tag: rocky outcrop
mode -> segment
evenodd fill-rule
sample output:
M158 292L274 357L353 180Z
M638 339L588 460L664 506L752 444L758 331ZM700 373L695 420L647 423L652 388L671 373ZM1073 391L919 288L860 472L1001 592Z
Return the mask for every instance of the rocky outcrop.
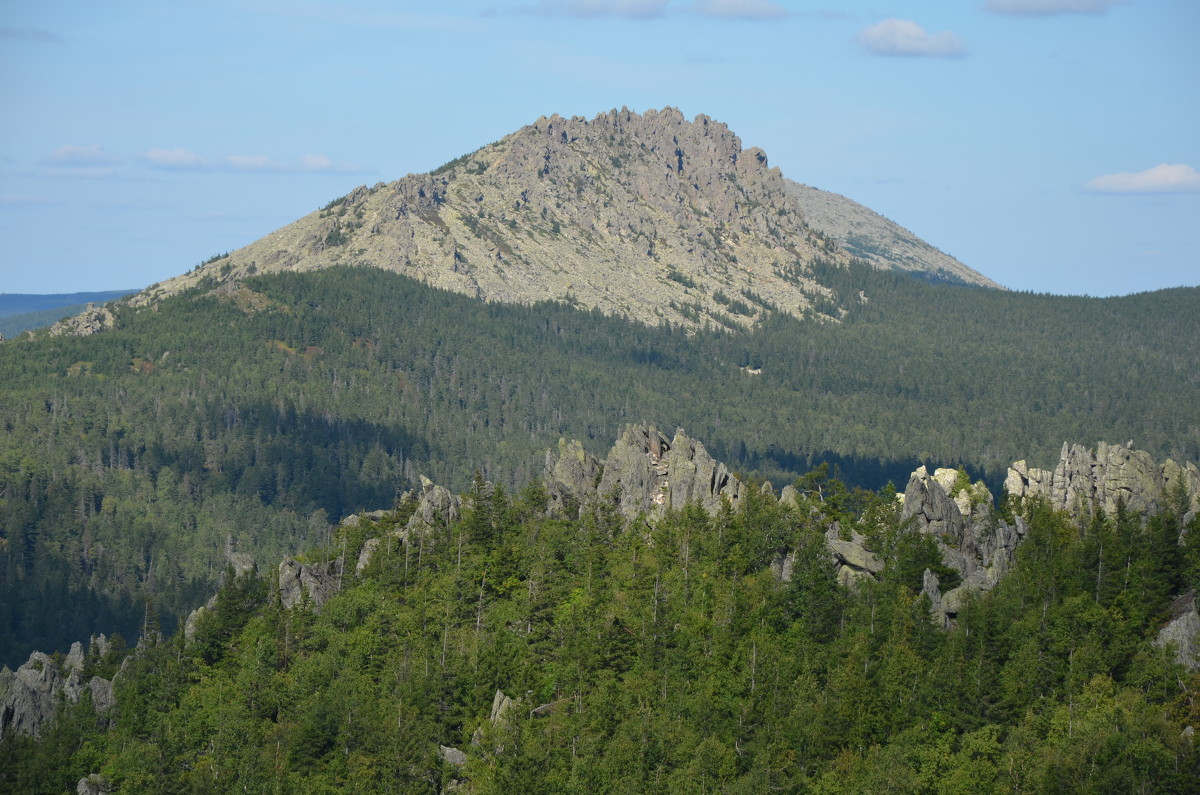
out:
M579 441L560 439L556 450L547 450L542 480L548 499L547 509L551 515L575 518L586 499L595 494L604 468L599 460L585 450Z
M416 499L416 509L406 525L407 530L431 530L448 526L457 520L462 513L463 499L442 486L435 484L422 474L420 478L420 490L412 497ZM409 499L410 495L405 494L404 499Z
M281 605L287 609L301 603L306 595L316 612L332 596L340 590L341 584L342 564L340 560L317 563L301 563L290 557L286 557L279 565L278 581Z
M597 491L602 500L614 495L619 513L628 520L641 515L656 519L672 508L678 509L688 504L698 504L711 514L719 510L724 499L736 507L743 494L743 484L732 475L725 466L712 458L701 443L688 437L679 429L670 440L652 425L628 425L609 452Z
M1160 647L1171 647L1175 650L1176 660L1181 664L1194 671L1200 670L1200 614L1197 613L1196 594L1194 590L1190 590L1172 603L1170 610L1170 619L1157 635L1155 644Z
M89 302L85 310L76 315L62 320L52 325L48 331L49 335L53 337L62 336L87 336L114 326L116 322L116 316L108 307L104 306L97 307Z
M411 539L419 537L422 543L431 538L435 530L447 527L459 519L464 507L464 500L444 487L435 484L426 477L420 476L420 489L416 492L406 492L401 498L401 502L415 502L415 508L404 527L393 529L386 538L371 538L364 542L355 566L356 575L361 576L368 566L379 548L391 539L403 544L409 544ZM363 516L376 521L385 517L389 512L376 511ZM353 516L343 520L342 524L358 524L359 516Z
M703 445L679 430L670 439L653 425L631 424L625 427L602 464L577 442L560 441L557 451L548 451L543 476L543 485L549 497L548 508L550 515L566 516L579 514L576 506L584 507L594 500L611 501L619 514L628 521L641 517L656 521L668 510L695 503L714 515L724 502L736 507L745 492L745 486L721 463L712 458Z
M1086 516L1098 511L1112 515L1121 501L1131 512L1149 514L1165 508L1167 498L1176 490L1181 490L1186 497L1189 511L1200 511L1200 468L1189 462L1183 465L1170 460L1159 466L1147 452L1101 442L1094 450L1078 445L1063 444L1060 460L1052 471L1029 467L1024 460L1016 462L1009 468L1004 490L1012 497L1023 500L1033 497L1046 498L1052 508L1069 512L1077 516Z
M843 539L841 526L836 522L827 529L825 538L835 570L835 575L839 584L854 590L863 581L878 578L885 568L884 562L874 553L865 548L866 538L857 532L851 531L849 539Z
M36 651L14 672L5 667L0 672L0 739L11 733L36 735L55 717L61 700L76 704L85 691L91 695L93 709L100 715L108 713L115 705L112 682L95 675L84 681L85 658L81 643L75 642L60 666L52 656ZM106 639L102 636L92 640L92 652L101 657L107 649Z
M1016 547L1027 533L1027 524L1020 517L1010 524L995 516L991 494L982 482L970 482L959 470L939 468L931 475L923 465L912 474L905 490L901 521L911 521L916 529L933 537L942 556L945 565L955 570L962 583L944 594L940 592L938 578L931 572L926 573L923 591L931 600L934 622L947 627L951 625L969 593L991 590L1008 570L1014 560Z

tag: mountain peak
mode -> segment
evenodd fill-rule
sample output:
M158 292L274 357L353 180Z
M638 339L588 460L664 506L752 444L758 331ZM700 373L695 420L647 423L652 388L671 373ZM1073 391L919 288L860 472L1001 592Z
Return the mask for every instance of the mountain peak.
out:
M334 265L367 265L400 272L430 284L490 301L525 303L559 301L651 323L744 327L772 310L801 316L829 293L812 276L815 261L847 264L851 259L829 236L809 226L788 182L760 148L745 148L728 126L701 114L689 122L679 110L669 107L640 114L622 108L592 118L549 116L428 173L362 187L258 241L184 275L152 287L138 299L141 303L206 281L219 282L256 273L316 269Z

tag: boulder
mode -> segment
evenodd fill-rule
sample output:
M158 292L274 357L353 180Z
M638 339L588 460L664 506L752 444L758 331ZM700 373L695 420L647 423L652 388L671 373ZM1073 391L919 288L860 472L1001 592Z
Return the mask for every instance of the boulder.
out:
M460 767L466 764L467 758L465 753L458 748L441 745L439 745L439 756L446 762L456 767Z
M866 538L856 532L851 531L851 538L847 540L841 538L841 526L835 521L826 532L825 538L835 570L835 575L839 584L852 589L857 587L863 581L876 579L885 567L884 562L876 555L865 548Z
M291 608L300 603L306 594L316 611L334 594L340 590L341 578L341 562L337 560L320 563L303 564L290 557L286 557L280 564L278 580L281 604L286 608Z
M1200 616L1197 612L1195 590L1190 590L1172 602L1170 610L1170 619L1160 631L1155 641L1156 646L1174 648L1177 661L1193 671L1200 670Z
M113 790L112 785L102 774L94 773L79 779L76 790L77 795L109 795Z

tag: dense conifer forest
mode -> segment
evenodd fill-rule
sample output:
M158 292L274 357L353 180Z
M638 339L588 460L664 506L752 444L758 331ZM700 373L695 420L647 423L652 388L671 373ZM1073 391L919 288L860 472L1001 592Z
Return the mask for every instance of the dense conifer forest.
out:
M514 495L476 479L471 506L460 518L402 542L391 535L413 512L413 505L348 526L310 552L311 559L356 559L367 538L383 539L360 577L346 565L337 594L320 606L281 607L271 569L227 577L215 606L200 620L191 643L150 633L118 677L116 714L97 719L86 695L37 740L11 735L0 746L0 787L27 793L58 793L95 773L122 792L545 792L1193 792L1200 775L1200 750L1186 728L1200 722L1200 679L1151 642L1175 593L1200 584L1200 520L1192 520L1181 546L1182 502L1148 517L1125 512L1077 521L1034 500L1020 508L1030 527L1013 568L994 590L972 600L949 632L932 625L921 572L939 565L932 540L902 521L894 492L850 489L819 471L799 481L799 500L785 506L766 491L752 490L736 509L674 511L653 525L623 522L603 501L585 506L577 520L545 519L546 495L535 482ZM824 538L833 521L861 532L886 564L882 577L846 590L835 582ZM112 676L115 660L91 657L87 670ZM789 580L773 565L788 551L796 553Z
M167 631L216 589L228 550L249 553L263 565L329 541L332 524L352 511L391 507L419 473L460 491L468 487L472 468L511 490L539 476L543 451L565 435L605 449L625 421L684 427L734 469L783 484L822 461L834 461L847 482L875 489L890 480L899 485L919 462L962 466L997 483L1015 458L1049 466L1063 441L1132 440L1157 457L1200 460L1200 289L1182 289L1111 299L1040 296L926 284L895 274L829 267L817 275L833 291L830 306L853 307L840 321L774 315L753 330L654 328L554 303L528 307L481 303L372 268L340 268L205 286L151 307L118 309L117 328L88 337L20 338L0 345L0 653L14 667L33 649L60 650L98 630L136 638L149 610ZM759 297L727 296L730 311Z

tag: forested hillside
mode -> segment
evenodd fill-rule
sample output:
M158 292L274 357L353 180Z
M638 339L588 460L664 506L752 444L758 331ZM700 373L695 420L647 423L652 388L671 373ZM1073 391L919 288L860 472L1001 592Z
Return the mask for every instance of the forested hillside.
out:
M1049 466L1063 441L1132 440L1161 459L1200 460L1200 289L1182 289L1115 299L1063 298L931 285L862 267L829 267L819 276L831 289L830 307L852 306L838 323L774 314L754 292L723 296L730 314L766 309L766 320L749 330L655 328L554 303L526 307L478 302L372 268L342 268L204 286L151 307L117 309L117 328L93 336L20 339L0 345L0 528L0 651L9 666L23 661L32 648L59 649L100 630L134 637L151 607L167 630L213 591L229 550L268 561L327 540L331 522L354 510L390 507L418 473L463 490L474 466L490 479L514 487L540 475L543 453L563 435L606 446L624 422L646 420L706 439L715 456L748 473L785 483L821 460L834 460L849 480L876 488L889 478L899 483L920 461L965 466L998 482L1006 465L1018 458Z
M815 472L787 503L755 488L711 514L694 504L650 524L624 520L604 501L585 504L578 519L545 518L547 495L534 483L514 496L476 481L471 506L458 520L402 532L415 505L346 525L310 555L314 566L337 555L354 562L368 539L379 539L361 576L345 565L329 600L283 607L272 568L235 576L232 569L214 606L198 621L192 641L148 639L116 678L116 712L93 713L89 695L67 709L39 741L11 734L0 745L0 786L26 793L61 793L85 776L121 791L384 792L768 792L1195 792L1200 756L1191 729L1200 721L1200 677L1152 642L1175 594L1200 584L1200 519L1185 528L1178 501L1148 517L1125 511L1080 522L1035 500L1021 508L1026 529L1012 568L996 588L962 606L949 632L933 625L921 573L941 567L933 540L902 520L894 492L853 491ZM832 523L861 535L880 560L880 574L843 589L835 581L825 538ZM85 671L112 677L115 662L93 655Z

